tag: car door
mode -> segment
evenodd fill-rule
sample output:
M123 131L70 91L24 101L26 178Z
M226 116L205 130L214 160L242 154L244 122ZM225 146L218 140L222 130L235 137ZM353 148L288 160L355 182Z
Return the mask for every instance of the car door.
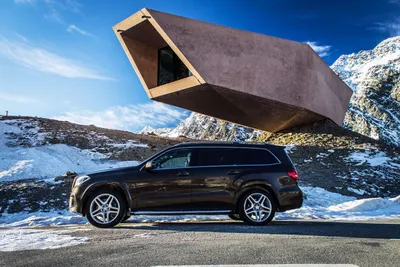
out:
M192 149L179 148L167 151L151 161L154 166L155 167L150 170L143 169L136 180L136 193L137 207L138 211L181 211L190 209L191 201L191 180L188 169L192 155Z
M203 148L199 148L193 160L194 166L191 167L192 186L192 205L194 210L205 210L209 211L226 210L231 210L233 201L234 195L236 190L234 182L242 176L245 172L244 167L239 165L235 166L231 164L235 152L234 149L214 147L205 147Z

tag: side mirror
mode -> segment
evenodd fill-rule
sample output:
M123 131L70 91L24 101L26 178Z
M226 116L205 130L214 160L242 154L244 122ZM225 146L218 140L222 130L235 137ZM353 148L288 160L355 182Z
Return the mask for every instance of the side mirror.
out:
M147 163L146 161L145 168L147 170L151 170L155 168L155 166L154 166L152 161L148 161Z

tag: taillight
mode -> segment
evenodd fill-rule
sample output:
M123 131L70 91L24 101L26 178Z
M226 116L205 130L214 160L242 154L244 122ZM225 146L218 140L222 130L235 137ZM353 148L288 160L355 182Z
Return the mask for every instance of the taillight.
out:
M295 170L291 170L287 172L288 176L295 180L298 180L298 172Z

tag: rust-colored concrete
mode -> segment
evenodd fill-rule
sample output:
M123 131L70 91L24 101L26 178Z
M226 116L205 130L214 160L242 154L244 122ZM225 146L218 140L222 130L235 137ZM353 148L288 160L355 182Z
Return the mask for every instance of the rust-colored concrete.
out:
M147 9L143 9L131 17L116 25L114 29L150 98L163 102L247 126L273 132L327 118L341 126L352 92L317 54L306 44L220 26ZM194 75L172 83L157 87L157 51L168 44Z

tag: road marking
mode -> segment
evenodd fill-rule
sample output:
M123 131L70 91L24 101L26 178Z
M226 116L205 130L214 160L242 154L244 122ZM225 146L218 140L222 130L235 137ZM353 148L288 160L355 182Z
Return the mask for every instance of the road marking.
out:
M349 264L255 264L245 265L241 264L243 265L178 265L158 266L152 266L155 267L300 267L350 267L358 267L360 266Z

